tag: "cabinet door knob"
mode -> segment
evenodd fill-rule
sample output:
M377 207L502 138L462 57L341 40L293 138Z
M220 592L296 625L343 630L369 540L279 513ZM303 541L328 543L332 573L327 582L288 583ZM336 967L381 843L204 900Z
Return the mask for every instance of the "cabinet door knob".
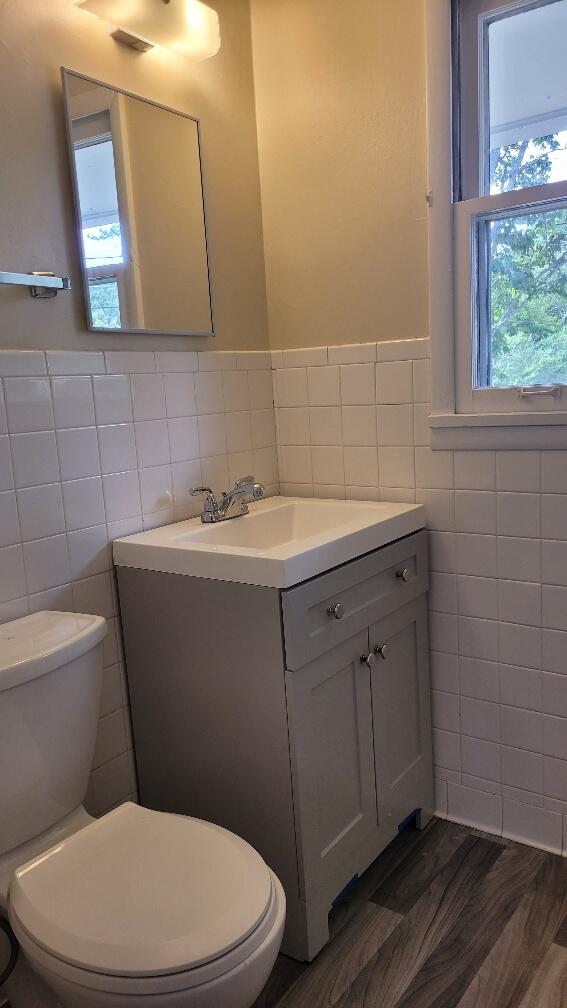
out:
M384 660L387 660L391 648L391 644L385 643L381 645L377 645L374 649L374 654L378 656Z
M376 659L376 656L374 652L370 652L369 654L365 655L361 655L361 662L366 664L369 669L372 669Z
M400 580L405 583L409 582L411 575L409 568L405 567L396 571L396 577Z
M342 618L344 614L344 607L341 602L337 602L337 603L327 608L328 615L333 616L338 620Z

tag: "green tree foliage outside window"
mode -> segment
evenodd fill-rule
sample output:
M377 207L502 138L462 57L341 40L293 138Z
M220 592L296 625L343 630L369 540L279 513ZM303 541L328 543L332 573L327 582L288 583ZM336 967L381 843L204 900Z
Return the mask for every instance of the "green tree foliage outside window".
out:
M541 212L501 218L490 223L489 241L490 261L489 273L490 289L488 384L494 387L563 383L567 385L567 209L552 209ZM548 183L552 174L551 153L561 148L565 134L524 141L491 152L491 192L502 192Z

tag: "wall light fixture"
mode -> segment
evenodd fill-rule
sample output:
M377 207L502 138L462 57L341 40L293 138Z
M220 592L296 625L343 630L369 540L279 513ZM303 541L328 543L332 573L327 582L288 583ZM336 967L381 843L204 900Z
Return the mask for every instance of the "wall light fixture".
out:
M198 59L205 59L216 55L220 48L219 20L216 11L198 0L75 0L77 6L110 23L113 37L141 51L146 51L156 46L162 46L178 53Z

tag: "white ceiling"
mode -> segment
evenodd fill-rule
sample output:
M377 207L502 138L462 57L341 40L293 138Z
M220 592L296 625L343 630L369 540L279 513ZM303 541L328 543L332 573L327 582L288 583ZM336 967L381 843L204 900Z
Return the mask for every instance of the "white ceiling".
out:
M81 215L83 227L90 227L98 225L107 225L118 221L118 204L112 144L109 140L75 149L75 155L80 199Z

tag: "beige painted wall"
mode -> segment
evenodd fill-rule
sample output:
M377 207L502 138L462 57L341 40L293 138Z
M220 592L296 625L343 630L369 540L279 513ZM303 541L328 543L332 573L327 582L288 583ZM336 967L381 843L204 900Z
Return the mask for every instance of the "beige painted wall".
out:
M287 347L421 337L428 333L427 311L424 18L423 0L251 0L255 76L270 335L272 347Z
M25 288L0 287L0 347L118 348L253 349L267 346L267 325L257 147L248 0L214 0L221 21L222 47L219 56L197 64L159 49L142 55L111 40L104 23L76 8L71 0L0 0L0 41L2 85L0 89L0 197L1 201L0 268L25 272L38 268L71 274L74 290L47 302L32 301ZM215 318L217 339L87 333L85 324L65 136L59 66L63 65L201 118Z

